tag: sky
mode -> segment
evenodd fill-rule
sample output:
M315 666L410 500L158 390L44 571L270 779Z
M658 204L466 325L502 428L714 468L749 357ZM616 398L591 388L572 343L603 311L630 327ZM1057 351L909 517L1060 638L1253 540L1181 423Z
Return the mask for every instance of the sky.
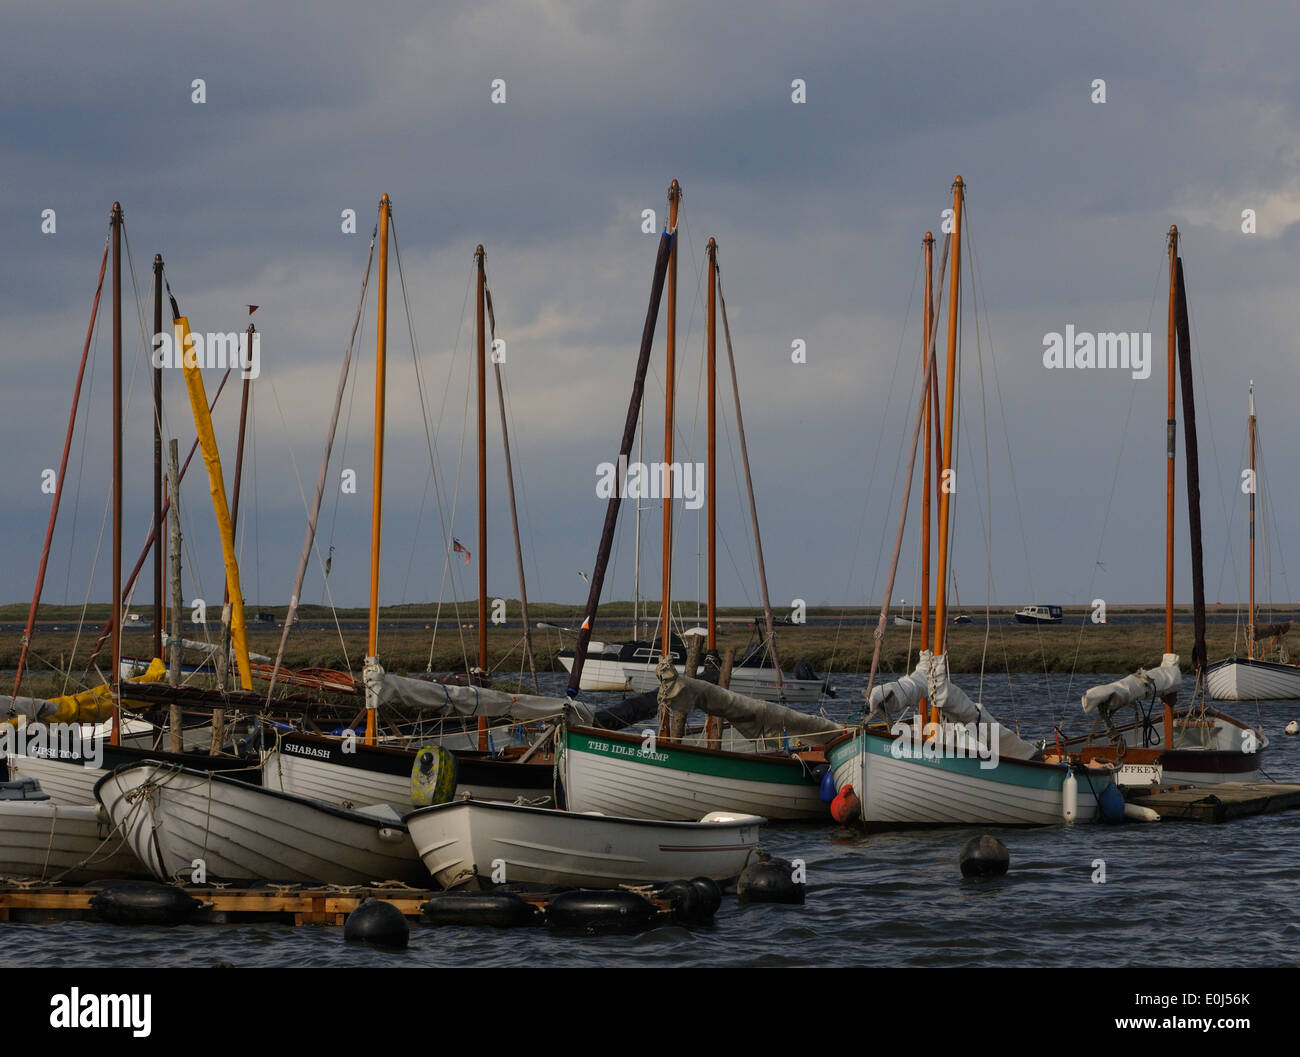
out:
M1300 242L1300 85L1293 53L1300 17L1293 4L765 3L226 3L7 3L0 47L0 338L3 342L0 601L29 599L51 504L42 473L58 463L112 202L125 208L126 569L149 531L152 458L147 366L153 254L196 332L242 330L255 303L262 365L253 393L239 542L244 593L251 605L287 603L382 192L393 201L381 602L426 604L473 598L478 561L472 383L474 246L485 245L509 408L530 599L584 600L604 514L597 467L617 456L671 179L681 181L675 458L703 461L704 247L716 236L773 605L878 604L887 584L920 379L922 235L941 232L957 173L966 185L953 568L962 605L1141 603L1163 598L1167 229L1180 229L1198 397L1207 597L1231 607L1245 594L1246 388L1255 381L1262 447L1260 597L1286 604L1300 500L1285 471L1300 438L1295 400L1300 312L1293 281ZM368 600L377 281L371 276L304 601L363 606ZM43 597L53 603L110 597L111 315L105 286ZM719 601L758 609L760 596L727 374L719 398ZM1044 336L1065 330L1151 334L1151 373L1045 367ZM183 485L186 599L221 595L222 559L201 461ZM488 590L518 597L495 392L488 393ZM702 523L678 500L673 594L692 608L700 595ZM661 308L646 395L645 461L663 458L666 308ZM632 597L635 501L625 500L606 599ZM165 428L187 451L195 429L179 371L165 377ZM893 598L916 593L920 485L915 486ZM1180 409L1176 598L1191 597ZM658 597L662 514L642 515L643 593ZM230 486L239 402L231 384L214 413ZM450 561L453 536L473 553Z

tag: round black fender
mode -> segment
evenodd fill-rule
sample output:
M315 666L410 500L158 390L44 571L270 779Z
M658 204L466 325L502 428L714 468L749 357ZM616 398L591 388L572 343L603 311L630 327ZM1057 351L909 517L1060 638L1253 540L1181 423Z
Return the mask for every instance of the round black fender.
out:
M801 658L794 666L794 678L801 680L816 680L818 677L810 661Z
M723 895L721 887L713 879L706 877L695 877L689 882L701 896L701 919L711 919L721 906Z
M405 949L409 941L409 926L403 914L394 904L379 899L365 899L347 917L344 928L344 939L348 942L367 942L380 947L391 949Z
M787 904L803 904L805 900L805 885L794 880L795 869L793 863L784 859L764 856L746 866L738 878L737 891L739 902L743 904L761 902Z
M98 920L108 923L130 925L177 925L188 921L201 904L176 886L150 881L136 880L106 881L88 901Z
M968 839L959 852L959 865L963 878L992 878L1006 875L1010 862L1009 850L999 839L987 834Z
M484 892L446 892L434 894L421 908L423 922L435 925L473 925L511 928L533 924L537 915L532 906L516 892L496 890Z
M680 924L691 924L704 919L707 915L703 913L704 903L700 892L688 881L673 881L658 887L654 893L655 897L671 905L673 912L673 920Z
M639 894L623 890L578 890L557 895L547 907L547 924L552 930L592 934L612 932L635 932L650 927L657 915L656 907Z

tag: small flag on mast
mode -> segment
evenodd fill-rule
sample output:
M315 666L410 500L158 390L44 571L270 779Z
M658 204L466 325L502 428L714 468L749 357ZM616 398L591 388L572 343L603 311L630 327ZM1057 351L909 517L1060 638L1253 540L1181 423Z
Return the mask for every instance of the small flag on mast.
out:
M458 539L453 538L453 552L464 554L464 560L465 564L469 564L471 560L471 552L462 545Z

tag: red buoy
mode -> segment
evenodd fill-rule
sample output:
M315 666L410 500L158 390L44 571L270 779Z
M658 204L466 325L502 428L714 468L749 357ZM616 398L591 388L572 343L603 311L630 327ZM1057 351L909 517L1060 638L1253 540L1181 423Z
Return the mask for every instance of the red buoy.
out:
M851 785L845 785L837 794L831 804L831 813L834 820L839 824L844 825L859 817L861 812L860 802Z

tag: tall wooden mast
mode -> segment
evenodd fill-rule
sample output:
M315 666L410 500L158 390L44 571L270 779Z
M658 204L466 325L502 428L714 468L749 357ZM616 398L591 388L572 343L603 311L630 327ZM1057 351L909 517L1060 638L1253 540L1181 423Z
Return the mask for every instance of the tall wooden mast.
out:
M716 575L717 569L716 524L716 346L717 244L715 238L710 237L707 247L709 267L707 290L707 338L706 342L707 430L706 494L707 516L707 648L711 653L717 650ZM722 723L719 717L710 715L706 722L706 744L712 748L720 744Z
M931 385L927 384L924 399L923 428L925 432L924 450L922 521L920 647L923 651L929 648L929 615L931 531L932 513L931 493L932 489L932 460L931 423L933 404L930 393ZM923 342L922 347L922 379L927 378L927 368L930 356L930 337L934 323L933 282L933 248L935 240L931 232L927 232L923 241L925 281Z
M112 589L113 618L112 641L112 668L111 681L114 705L110 740L113 745L120 744L121 637L122 613L122 511L123 493L122 470L122 433L123 427L122 378L121 233L123 222L123 212L119 202L115 202L111 211L113 309L112 313L113 369L113 387L112 492L113 496Z
M1175 384L1176 369L1176 271L1179 235L1176 225L1171 225L1167 238L1169 278L1167 337L1167 411L1166 464L1165 643L1165 654L1174 653L1173 633L1174 623L1174 543L1176 431ZM1176 691L1164 696L1163 722L1164 744L1171 747L1173 734L1173 707L1176 701Z
M945 405L940 482L941 486L938 522L938 544L936 597L933 652L937 657L944 653L945 629L947 617L946 590L948 575L951 494L955 487L952 472L952 446L954 431L957 335L959 308L962 214L964 199L964 184L959 174L953 183L953 223L948 316L948 336L945 393Z
M677 229L679 206L682 194L678 181L673 179L668 193L669 211L668 231L673 236L668 268L666 339L665 399L664 472L665 484L672 482L674 424L677 260ZM669 657L671 653L671 598L673 501L670 487L665 487L663 501L661 648L661 657Z
M1255 602L1255 592L1256 492L1257 483L1256 468L1256 424L1253 381L1251 379L1249 393L1249 406L1250 486L1248 499L1249 565L1249 587L1247 636L1248 658L1254 658Z
M931 422L935 410L933 392L937 380L929 368L931 356L931 337L934 325L933 277L933 247L935 241L932 232L927 231L923 241L924 270L925 274L923 339L922 348L922 378L926 391L923 395L924 407L922 425L925 434L924 443L922 518L920 649L929 649L929 602L931 582L932 464L933 459ZM918 715L924 715L926 700L924 696L917 704Z
M707 583L707 649L713 651L717 650L716 633L716 580L717 564L716 541L716 369L716 266L717 243L715 238L710 237L707 247L709 266L707 293L707 461L706 465L707 547L708 576Z
M487 672L487 611L488 607L486 577L487 530L486 515L487 490L486 479L486 339L485 316L485 249L480 243L475 250L476 272L476 318L477 448L478 592L478 667L481 672ZM478 746L480 751L488 751L487 719L481 715L478 720Z
M163 657L162 641L163 623L163 561L164 535L162 525L162 493L163 463L161 425L162 401L162 366L155 366L152 373L153 395L153 430L154 452L153 505L154 540L153 545L153 628L153 657ZM154 278L154 299L153 332L156 338L162 331L163 259L156 253L153 264Z
M379 604L380 562L385 398L386 322L388 271L388 244L390 201L386 192L380 199L377 346L374 449L374 473L372 505L370 601L367 657L372 660L377 659L377 639ZM375 739L377 702L367 696L365 744L373 744Z

